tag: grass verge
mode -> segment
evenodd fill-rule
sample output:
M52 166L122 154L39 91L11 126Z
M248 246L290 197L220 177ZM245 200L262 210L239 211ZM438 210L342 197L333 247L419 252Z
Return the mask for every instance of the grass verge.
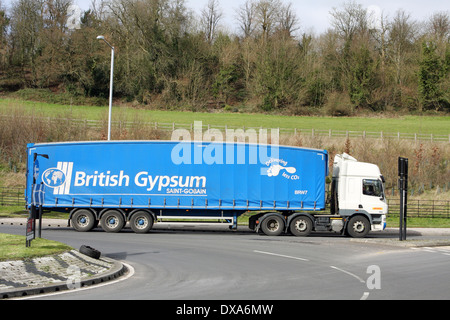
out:
M26 237L17 235L5 234L0 233L0 261L29 259L39 257L62 253L73 249L73 248L65 244L56 241L39 238L32 240L30 248L25 246L26 241Z
M414 228L450 228L450 219L446 218L430 217L407 217L407 227ZM388 215L387 220L387 227L392 228L399 227L399 215Z
M29 214L27 210L24 209L24 206L0 206L0 218L27 218ZM49 212L44 212L43 217L43 218L60 219L67 219L68 217L68 213L66 212L62 212L53 211Z

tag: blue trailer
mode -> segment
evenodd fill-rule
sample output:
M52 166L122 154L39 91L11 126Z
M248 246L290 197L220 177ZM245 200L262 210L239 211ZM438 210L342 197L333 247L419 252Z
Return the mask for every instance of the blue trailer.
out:
M27 208L41 204L43 209L68 212L71 225L78 231L88 231L100 224L106 232L119 232L128 222L133 231L140 233L148 232L154 224L179 219L219 220L230 224L231 228L236 228L237 217L248 211L258 211L250 220L250 227L270 235L276 235L289 230L298 235L305 235L314 229L314 216L307 212L321 211L325 210L325 180L328 173L328 154L326 150L309 149L294 147L239 143L174 141L97 141L93 142L69 142L29 144L27 148L27 175L26 198ZM298 217L309 217L308 226L298 222ZM295 220L298 230L292 227Z

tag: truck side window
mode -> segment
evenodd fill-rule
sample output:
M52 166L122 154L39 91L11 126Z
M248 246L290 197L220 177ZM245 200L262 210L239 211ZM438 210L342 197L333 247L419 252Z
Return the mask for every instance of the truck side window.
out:
M382 182L380 180L370 179L364 179L363 182L363 193L364 195L381 197L383 194Z

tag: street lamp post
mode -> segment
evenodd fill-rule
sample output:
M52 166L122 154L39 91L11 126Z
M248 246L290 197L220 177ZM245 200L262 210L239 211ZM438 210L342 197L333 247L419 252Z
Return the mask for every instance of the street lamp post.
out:
M99 35L101 36L97 36L98 41L99 40L103 40L111 49L111 63L110 80L110 84L109 103L109 111L108 130L108 142L111 138L111 120L112 106L113 86L113 79L114 59L114 48L104 37L104 36Z

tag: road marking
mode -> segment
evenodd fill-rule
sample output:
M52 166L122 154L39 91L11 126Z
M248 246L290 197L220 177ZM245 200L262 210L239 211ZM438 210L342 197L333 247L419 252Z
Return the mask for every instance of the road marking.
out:
M134 268L130 265L122 262L123 266L124 264L128 270L128 274L115 280L105 282L97 284L91 285L77 289L73 289L55 292L50 293L46 294L38 294L30 296L15 298L11 298L11 300L21 300L38 299L51 296L74 292L76 292L93 289L113 284L123 281L132 277L135 273Z
M255 250L252 252L263 254L277 256L287 258L299 260L304 261L309 261L308 259L297 257L285 255L279 254L268 252L256 250Z
M332 268L347 274L357 279L362 283L366 283L365 282L363 279L356 275L352 273L347 271L334 266L329 266Z
M411 249L415 250L419 250L423 252L435 253L439 253L443 255L447 255L450 256L450 252L448 248L450 247L446 246L444 247L412 247Z
M309 259L279 254L270 252L255 250L253 250L253 252L263 254L275 256L292 259L304 261L309 261ZM334 266L329 266L334 269L342 272L351 276L355 278L360 282L365 284L364 280L358 276L350 272ZM360 300L366 300L369 296L369 292L364 292Z
M359 299L362 300L366 300L368 298L369 294L369 292L364 292L363 296Z

